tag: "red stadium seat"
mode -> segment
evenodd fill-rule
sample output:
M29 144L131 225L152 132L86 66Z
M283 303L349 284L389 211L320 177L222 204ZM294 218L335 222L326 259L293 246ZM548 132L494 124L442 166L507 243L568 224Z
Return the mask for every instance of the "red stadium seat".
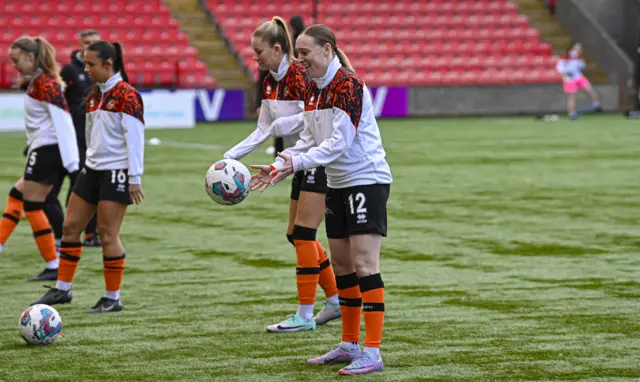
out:
M112 0L107 4L97 4L85 3L75 0L63 0L44 2L28 0L24 2L0 0L0 25L6 26L0 34L0 47L5 51L16 38L25 35L41 35L56 47L56 57L60 63L67 63L73 50L77 49L78 31L90 28L100 31L104 39L121 42L125 51L127 69L130 73L132 82L139 86L156 85L172 86L176 84L176 63L182 61L189 62L185 75L197 74L204 84L215 84L215 80L208 76L206 66L197 60L197 50L190 46L187 35L180 31L177 21L171 17L169 10L160 0L148 0L144 2L131 2L124 0ZM10 86L15 71L11 69L11 76L7 75L9 64L0 61L0 89ZM144 62L154 63L150 66L145 66ZM143 63L139 64L141 58Z

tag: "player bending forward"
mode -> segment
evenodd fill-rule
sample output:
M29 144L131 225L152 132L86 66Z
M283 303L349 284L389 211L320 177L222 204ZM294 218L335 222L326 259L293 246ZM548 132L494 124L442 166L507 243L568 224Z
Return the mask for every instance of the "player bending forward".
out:
M335 277L331 264L323 247L316 239L316 233L325 213L326 178L324 166L295 173L292 185L287 238L295 246L297 259L296 276L299 303L296 313L285 320L267 327L268 332L296 332L316 329L316 324L321 325L341 316ZM295 143L302 128L304 105L303 96L308 83L308 77L302 64L293 60L293 45L286 23L279 17L274 17L272 21L261 24L253 33L252 42L256 60L262 69L269 69L263 85L264 96L262 102L257 129L248 137L225 153L224 158L239 159L255 149L271 136L281 136ZM317 285L319 282L327 298L323 309L313 316Z
M362 79L355 74L345 54L337 48L335 34L325 25L312 25L301 34L296 45L300 60L313 81L306 89L304 97L304 128L296 145L279 154L280 159L271 165L253 165L261 171L254 175L254 189L277 183L296 171L325 166L328 185L325 222L337 284L342 316L342 342L324 355L307 361L311 364L349 363L339 373L345 375L360 374L383 370L383 364L379 350L382 338L384 318L384 284L380 273L379 260L382 239L387 233L387 213L386 208L392 177L373 110L371 96ZM360 322L363 309L366 334L363 352L360 348Z

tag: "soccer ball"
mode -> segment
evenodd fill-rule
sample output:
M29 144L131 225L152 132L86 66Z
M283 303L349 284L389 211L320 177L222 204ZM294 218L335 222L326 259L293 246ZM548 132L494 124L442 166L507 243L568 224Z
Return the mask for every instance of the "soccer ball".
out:
M60 315L53 307L42 304L37 304L30 307L21 314L19 321L19 325L22 337L27 343L34 345L45 345L54 343L60 333L62 327L62 323Z
M251 189L251 175L247 167L237 160L229 159L218 160L208 170L205 177L205 186L207 193L212 200L221 205L233 205L238 204L246 198Z

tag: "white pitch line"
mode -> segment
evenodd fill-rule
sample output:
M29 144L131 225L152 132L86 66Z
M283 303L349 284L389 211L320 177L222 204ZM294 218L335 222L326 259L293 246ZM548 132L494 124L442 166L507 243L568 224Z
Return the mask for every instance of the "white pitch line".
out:
M222 150L226 148L224 146L216 145L212 145L196 143L185 142L173 141L161 140L160 143L155 145L150 143L150 140L146 140L146 144L152 146L164 146L169 147L190 149L213 150Z

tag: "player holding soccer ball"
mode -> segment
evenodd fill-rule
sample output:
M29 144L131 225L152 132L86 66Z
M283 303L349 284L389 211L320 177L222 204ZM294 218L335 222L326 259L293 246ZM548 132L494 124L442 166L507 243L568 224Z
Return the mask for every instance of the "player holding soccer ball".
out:
M84 59L89 75L97 83L87 99L87 152L85 165L78 177L69 202L60 251L60 266L56 287L51 289L39 300L33 303L51 305L72 302L71 288L74 275L82 254L81 234L97 208L99 232L102 244L105 284L105 295L88 311L92 313L113 312L122 310L120 299L120 289L125 262L125 255L119 235L127 207L132 203L139 204L145 199L141 186L141 178L143 171L144 135L143 102L139 93L129 84L124 66L121 45L99 40L86 47Z
M296 48L300 59L313 81L306 89L304 97L304 128L296 145L279 154L280 159L270 165L253 165L261 171L253 176L255 190L277 183L296 171L326 166L328 185L325 224L338 286L342 316L342 342L326 354L308 361L313 364L351 363L339 371L344 375L362 374L382 370L383 365L379 350L381 343L384 319L384 286L379 267L379 259L382 239L387 233L387 205L392 178L374 114L371 96L362 79L355 74L345 54L337 48L335 35L328 26L314 25L305 30L297 40ZM364 351L360 350L360 322L363 309L366 329Z
M296 173L292 183L287 239L295 246L297 259L296 278L299 303L297 312L282 322L267 326L269 332L292 332L314 330L317 324L324 324L341 316L334 272L324 248L316 239L316 232L324 216L325 208L326 178L324 166L316 166ZM305 69L299 62L293 60L293 46L288 28L282 18L274 17L272 21L264 23L255 30L252 37L252 46L255 52L254 58L259 64L261 69L271 71L265 78L263 85L263 98L257 129L248 137L225 153L224 157L230 159L239 159L254 150L270 137L278 136L290 141L289 146L296 142L303 127L303 116L304 106L303 97L308 81ZM319 282L327 298L324 308L313 318L316 289Z

